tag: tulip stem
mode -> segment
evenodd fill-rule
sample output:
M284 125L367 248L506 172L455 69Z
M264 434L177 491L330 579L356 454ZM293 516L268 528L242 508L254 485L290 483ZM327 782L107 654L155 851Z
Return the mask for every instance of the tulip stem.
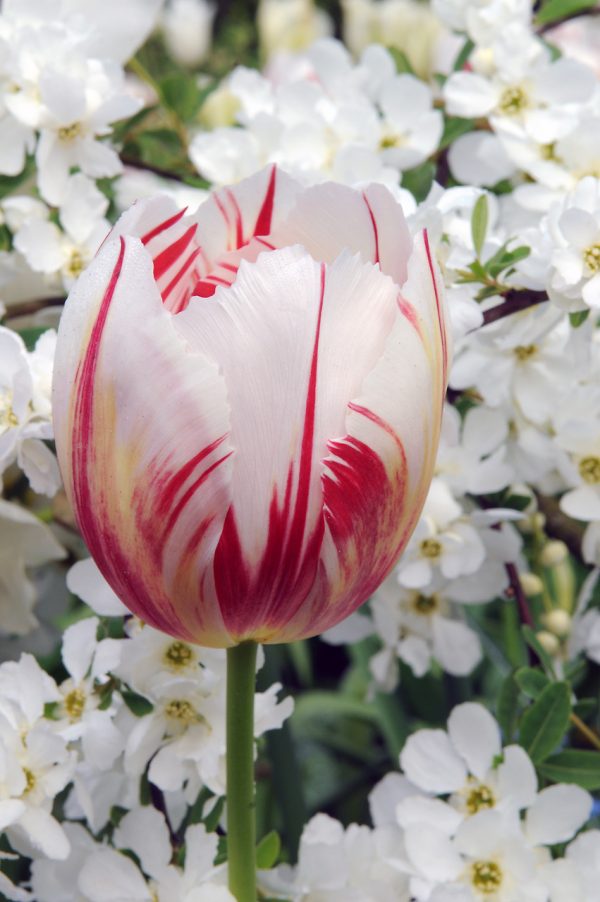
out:
M255 810L254 755L254 700L257 644L253 642L245 642L227 650L227 704L226 727L227 763L227 828L229 889L238 902L256 902L256 833Z

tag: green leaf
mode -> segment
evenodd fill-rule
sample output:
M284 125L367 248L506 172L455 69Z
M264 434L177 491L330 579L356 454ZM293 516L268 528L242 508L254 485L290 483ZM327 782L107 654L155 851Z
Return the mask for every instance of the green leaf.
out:
M498 721L504 737L505 744L510 744L514 736L517 724L518 710L519 688L512 673L502 683L498 697L496 712Z
M10 231L6 225L0 225L0 251L8 251L12 249L12 235Z
M272 830L260 840L256 848L256 867L262 870L267 870L273 868L278 860L281 848L281 841L277 831Z
M144 697L130 690L125 689L121 689L121 695L124 701L127 706L135 716L140 717L144 716L150 713L154 707L150 701Z
M487 270L494 279L502 272L510 268L530 255L531 249L526 246L519 246L510 251L505 244L493 257L491 257L485 264Z
M476 202L473 208L471 219L471 234L477 258L480 258L487 231L488 221L488 203L486 194L482 194Z
M537 14L536 21L538 25L546 25L555 22L573 14L595 8L598 0L546 0Z
M3 198L22 185L29 177L33 175L35 168L34 157L28 157L22 172L14 176L0 175L0 198Z
M590 311L588 308L587 310L579 311L569 314L570 323L573 328L577 328L583 324L587 319L589 315Z
M431 161L427 161L417 167L406 171L402 175L402 187L410 191L419 203L425 200L431 188L435 174L435 166Z
M139 149L142 161L166 170L178 166L185 155L185 149L182 144L179 136L174 130L166 128L159 128L146 131L136 137L135 141Z
M224 807L225 801L224 797L219 797L210 811L204 819L204 822L207 832L215 832L221 818Z
M537 699L549 683L548 677L541 671L534 668L527 667L523 667L518 669L514 675L517 684L523 693L533 699Z
M515 493L509 493L502 500L502 506L510 508L519 511L523 511L528 507L531 502L531 496L527 495L522 495Z
M200 107L205 95L196 84L193 78L181 73L175 72L166 76L160 83L160 92L162 101L169 109L173 110L182 121L189 121L194 118Z
M396 66L396 69L399 74L415 74L412 66L406 54L398 48L390 46L386 48L393 59Z
M547 758L538 768L541 775L553 782L575 783L585 789L590 790L600 789L600 751L569 749Z
M521 719L519 741L522 746L528 753L535 764L545 760L561 741L568 727L571 708L570 699L570 688L566 682L556 682L548 685L542 692L536 701L526 710Z
M527 625L523 625L521 629L523 637L529 646L535 653L544 666L548 674L553 675L554 673L554 664L552 658L540 643L533 629Z
M30 327L17 330L24 342L28 351L33 351L36 343L40 336L46 332L48 328L46 325L42 327Z
M443 150L452 144L458 138L474 129L475 125L475 121L471 119L456 117L446 117L444 124L444 129L438 149Z

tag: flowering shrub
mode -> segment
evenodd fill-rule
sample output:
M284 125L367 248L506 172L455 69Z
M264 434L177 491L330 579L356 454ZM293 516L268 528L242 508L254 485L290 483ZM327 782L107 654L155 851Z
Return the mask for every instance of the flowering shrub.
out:
M397 291L384 273L404 267L407 246L427 247L441 269L455 353L441 423L441 441L421 519L389 576L368 603L319 638L263 647L255 699L259 897L297 902L597 902L600 884L600 18L593 3L547 0L345 0L315 8L309 0L234 2L226 14L202 0L4 0L0 14L0 895L13 900L219 902L234 898L227 888L227 806L225 805L225 653L156 631L128 613L88 555L67 499L54 451L51 388L57 329L66 295L105 245L71 297L68 317L93 301L94 280L116 234L106 235L132 202L158 194L164 198L139 204L126 223L157 205L219 241L215 209L278 172L288 195L282 238L275 227L268 253L252 253L239 271L242 282L275 257L333 264L338 248L351 247L346 307L366 335L343 360L344 373L360 366L370 324L361 323L376 291ZM124 317L111 339L111 379L139 376L145 361ZM361 230L350 198L364 196L363 219L378 238L370 197L395 209L370 254L348 237ZM157 380L147 380L144 404L158 431L186 418ZM221 338L224 377L251 389L232 337ZM397 368L425 422L438 401L417 386L405 360ZM328 206L306 226L299 197L348 199L337 219ZM234 277L211 266L191 286L207 300ZM361 486L331 476L349 510ZM116 484L118 463L110 460L97 478L100 489ZM154 275L162 291L189 301L166 274ZM157 260L165 235L148 252Z

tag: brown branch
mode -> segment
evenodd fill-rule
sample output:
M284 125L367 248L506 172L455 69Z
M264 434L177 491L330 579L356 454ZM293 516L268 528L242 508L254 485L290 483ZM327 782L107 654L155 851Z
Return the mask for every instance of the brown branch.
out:
M510 583L510 594L514 597L517 602L521 621L533 629L535 629L534 621L530 611L526 596L523 590L516 565L512 563L506 563L505 567Z
M45 309L63 305L66 299L62 296L43 299L33 299L10 305L7 309L4 318L5 321L33 314Z
M504 297L503 303L484 312L482 327L518 312L547 301L548 299L547 293L543 291L523 290L510 290Z
M121 155L121 160L126 167L147 171L163 178L178 182L179 183L188 184L184 177L172 172L171 170L167 170L152 164L147 163L135 158L129 157L125 155Z

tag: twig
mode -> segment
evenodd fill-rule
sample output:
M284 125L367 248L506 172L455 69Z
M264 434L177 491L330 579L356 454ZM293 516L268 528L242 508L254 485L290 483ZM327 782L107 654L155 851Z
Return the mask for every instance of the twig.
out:
M188 184L183 177L171 171L149 163L125 155L121 155L121 160L126 167L137 169L144 171L148 171L160 177L184 184Z
M570 715L570 721L575 727L588 741L595 749L600 750L600 736L591 728L576 714L572 712Z
M536 493L538 508L545 518L545 531L554 538L562 540L567 546L573 555L580 560L582 559L582 543L584 531L584 527L564 514L561 510L559 504L555 499Z
M47 308L59 306L63 305L66 299L64 296L41 299L33 299L15 304L11 304L7 309L4 318L5 321L33 314Z
M511 290L504 297L503 303L484 312L482 327L518 312L547 301L548 297L546 292L529 290Z
M505 568L510 582L510 586L513 596L517 602L521 621L533 629L535 629L535 625L528 604L527 599L522 587L516 565L512 563L506 563Z

